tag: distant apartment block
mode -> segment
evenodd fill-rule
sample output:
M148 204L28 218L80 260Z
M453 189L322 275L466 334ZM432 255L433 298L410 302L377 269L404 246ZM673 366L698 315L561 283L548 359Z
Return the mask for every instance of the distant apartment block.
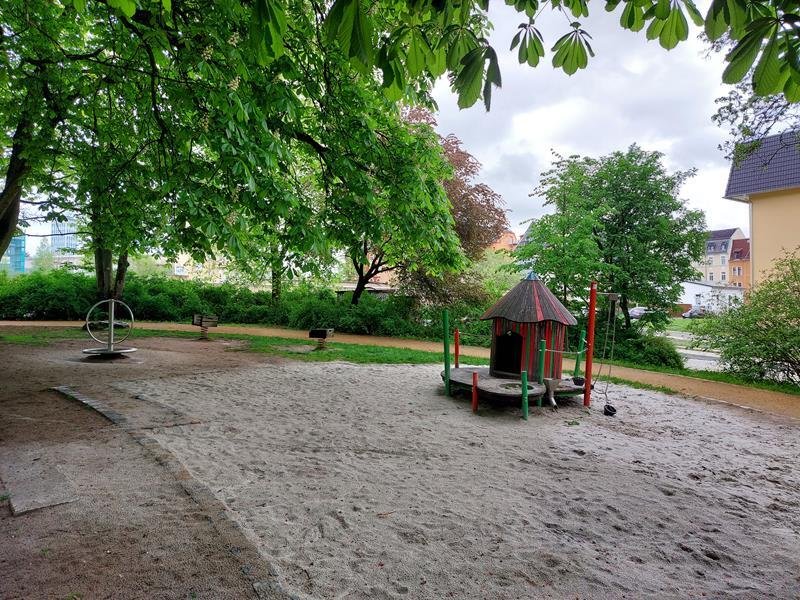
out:
M79 264L82 260L79 252L81 248L81 242L79 238L79 224L75 215L68 215L68 220L61 222L51 222L51 226L50 247L54 256L54 265L59 266L66 264Z
M26 237L23 235L13 237L6 252L0 261L0 268L14 274L24 273L26 270Z
M747 203L750 209L750 242L749 246L750 262L750 282L755 285L765 277L773 267L775 260L782 256L784 252L792 252L800 248L800 166L800 136L796 130L764 138L752 152L739 162L732 165L725 193L725 198Z
M707 232L704 257L698 262L694 263L694 267L700 274L699 281L707 284L726 286L731 285L729 280L731 255L734 244L738 241L746 239L741 229L737 228L717 230Z

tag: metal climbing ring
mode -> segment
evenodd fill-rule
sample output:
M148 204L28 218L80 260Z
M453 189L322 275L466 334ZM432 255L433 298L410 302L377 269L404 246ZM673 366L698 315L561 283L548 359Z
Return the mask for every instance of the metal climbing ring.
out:
M130 324L125 335L119 339L113 338L114 343L120 343L128 339L133 329L134 321L134 317L132 311L128 305L119 300L111 299L99 301L90 308L86 316L86 329L92 339L100 343L106 343L109 341L98 339L92 332L90 326L91 321L90 318L92 312L102 304L113 303L113 305L122 305L127 311L130 316ZM111 318L111 312L115 313L117 311L109 311L109 332L113 332L114 323L117 317Z

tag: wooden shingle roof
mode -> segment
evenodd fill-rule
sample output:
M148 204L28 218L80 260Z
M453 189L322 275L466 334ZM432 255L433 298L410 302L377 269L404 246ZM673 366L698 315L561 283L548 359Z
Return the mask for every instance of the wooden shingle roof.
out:
M545 321L553 321L568 325L577 325L576 319L534 273L530 274L507 293L481 316L482 320L500 318L519 323L535 323Z

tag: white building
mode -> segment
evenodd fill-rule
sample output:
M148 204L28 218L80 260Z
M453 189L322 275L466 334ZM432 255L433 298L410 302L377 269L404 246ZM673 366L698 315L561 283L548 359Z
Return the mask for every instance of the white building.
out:
M744 296L744 291L742 287L727 286L704 282L683 282L680 304L690 305L693 307L702 307L711 312L718 312L725 309L734 304L743 302Z

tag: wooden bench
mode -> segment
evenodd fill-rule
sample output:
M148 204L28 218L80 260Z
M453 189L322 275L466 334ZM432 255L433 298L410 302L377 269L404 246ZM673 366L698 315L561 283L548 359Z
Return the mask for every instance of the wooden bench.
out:
M318 348L323 349L326 345L326 341L334 336L334 329L313 329L309 330L308 338L312 339L316 339L318 343Z
M192 325L201 327L201 339L206 340L208 339L208 327L217 327L219 319L217 315L199 314L193 314Z

